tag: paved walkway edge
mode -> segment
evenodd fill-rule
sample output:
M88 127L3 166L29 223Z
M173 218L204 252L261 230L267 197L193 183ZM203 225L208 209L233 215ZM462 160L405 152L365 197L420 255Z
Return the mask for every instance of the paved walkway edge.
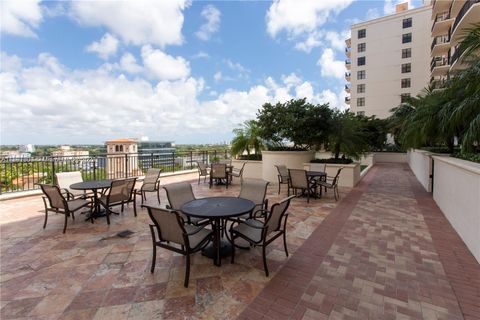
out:
M354 208L367 188L376 171L375 167L369 171L356 188L352 189L336 208L332 211L288 261L278 272L269 283L244 310L238 319L246 319L250 320L257 319L301 319L309 306L307 302L301 299L303 294L309 289L316 290L316 288L310 288L313 277L338 235L343 226L350 216Z

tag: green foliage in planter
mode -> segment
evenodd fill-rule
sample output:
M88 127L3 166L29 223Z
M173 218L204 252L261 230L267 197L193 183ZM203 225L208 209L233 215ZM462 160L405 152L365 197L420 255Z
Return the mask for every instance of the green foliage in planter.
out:
M298 146L294 147L295 146L274 145L269 145L268 148L269 151L307 151L310 149L307 147L302 147Z
M310 163L323 163L340 164L349 164L353 163L353 160L348 158L328 158L324 159L315 159L310 161Z
M478 163L480 163L480 153L460 153L456 154L453 154L453 158L454 157L461 159Z

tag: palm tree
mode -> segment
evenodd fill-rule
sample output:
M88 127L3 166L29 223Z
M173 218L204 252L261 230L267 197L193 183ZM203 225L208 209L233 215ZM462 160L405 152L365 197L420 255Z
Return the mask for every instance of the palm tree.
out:
M235 136L232 140L232 147L231 151L232 155L239 155L246 151L249 156L253 150L255 155L258 155L260 151L264 149L264 144L259 135L259 129L257 121L253 120L248 120L243 123L242 127L234 129L233 132Z
M339 159L341 153L345 156L351 158L358 159L360 155L369 150L367 139L365 132L363 131L362 120L347 110L343 112L337 110L333 112L332 116L330 133L328 137L327 149L331 151L334 155L335 159Z

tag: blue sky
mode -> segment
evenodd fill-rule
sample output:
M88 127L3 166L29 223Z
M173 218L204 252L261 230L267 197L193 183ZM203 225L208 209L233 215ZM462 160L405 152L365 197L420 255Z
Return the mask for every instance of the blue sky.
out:
M1 94L1 144L58 144L101 143L105 140L124 137L145 138L152 140L173 140L179 143L216 143L231 140L232 129L245 120L252 119L263 103L282 101L303 97L314 103L329 103L332 108L344 108L344 42L351 24L392 13L396 0L374 1L327 0L225 1L110 1L42 2L33 1L2 1L0 86ZM422 3L413 0L411 6L418 7Z

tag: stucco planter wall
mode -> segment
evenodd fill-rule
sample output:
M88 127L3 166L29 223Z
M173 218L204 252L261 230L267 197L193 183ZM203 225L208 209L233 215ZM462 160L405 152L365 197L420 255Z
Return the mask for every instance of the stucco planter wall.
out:
M431 155L429 152L421 150L412 150L414 149L408 151L407 156L407 160L410 168L420 183L426 191L431 192L432 190L431 178L432 170L432 162Z
M432 156L434 163L433 196L434 200L475 257L480 264L480 164L455 158L438 156Z
M360 180L360 163L344 164L332 164L328 163L326 167L326 171L328 176L335 176L339 168L343 167L344 168L341 172L339 180L339 186L348 187L354 187ZM323 171L324 163L304 163L304 169L314 171Z
M314 151L262 151L262 159L263 163L262 174L263 179L267 181L278 183L277 172L275 165L285 165L289 168L294 169L303 169L303 163L308 162L313 159L314 159L315 153Z
M232 160L232 165L236 168L240 169L242 167L243 163L246 163L245 168L244 166L243 178L260 179L262 179L262 170L263 166L262 161L244 160Z
M407 161L407 153L393 152L374 152L374 163L406 163Z

